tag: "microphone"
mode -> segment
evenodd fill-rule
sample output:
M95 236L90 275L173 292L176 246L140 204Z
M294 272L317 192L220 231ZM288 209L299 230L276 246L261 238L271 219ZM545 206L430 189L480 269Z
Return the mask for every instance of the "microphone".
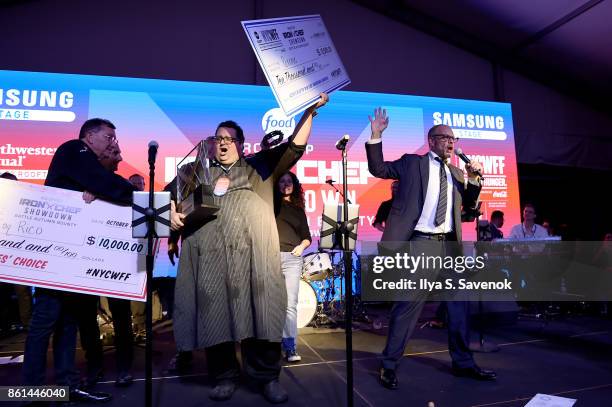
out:
M347 144L350 138L351 137L347 134L341 138L341 139L336 142L335 147L339 150L345 150Z
M457 148L455 151L455 155L461 159L464 163L469 164L471 160L464 154L461 148ZM482 175L481 171L476 171L476 174L479 175L481 179L484 179L483 175Z
M334 184L332 183L336 183L335 182L333 179L329 179L324 182L330 185L330 186Z
M149 165L154 165L156 158L157 152L159 145L155 140L153 140L149 142L148 147L148 159Z

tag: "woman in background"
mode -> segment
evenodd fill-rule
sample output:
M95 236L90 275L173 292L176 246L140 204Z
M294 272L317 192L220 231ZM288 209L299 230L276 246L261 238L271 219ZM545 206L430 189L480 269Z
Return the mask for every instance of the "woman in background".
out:
M302 252L311 245L311 237L304 208L305 204L303 189L296 175L291 172L286 172L279 179L275 187L275 210L277 227L279 236L281 256L281 268L285 278L288 302L285 326L283 330L282 345L287 362L296 362L301 360L296 348L297 328L297 309L299 285L303 265Z

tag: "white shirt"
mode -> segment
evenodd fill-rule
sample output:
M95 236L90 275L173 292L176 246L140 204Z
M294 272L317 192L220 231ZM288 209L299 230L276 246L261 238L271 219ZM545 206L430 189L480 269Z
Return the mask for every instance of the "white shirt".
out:
M545 238L549 237L548 232L545 228L537 224L532 225L534 226L529 230L526 229L523 223L521 223L512 227L510 233L508 237L510 239L514 239Z
M424 205L419 219L414 230L426 233L448 233L453 231L454 223L452 212L454 190L452 176L448 165L445 165L447 188L447 201L445 219L441 225L435 226L435 218L440 192L440 180L439 173L441 164L434 158L439 156L431 151L428 153L429 163L429 175Z

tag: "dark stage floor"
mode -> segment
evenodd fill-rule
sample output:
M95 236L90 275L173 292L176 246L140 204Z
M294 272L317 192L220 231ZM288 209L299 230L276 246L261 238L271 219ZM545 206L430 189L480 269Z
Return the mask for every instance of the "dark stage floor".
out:
M379 387L376 378L379 362L378 355L384 344L386 329L372 330L364 326L354 332L355 406L427 406L428 401L433 401L436 407L483 406L523 406L538 392L578 399L576 406L612 406L612 321L594 317L572 316L546 323L541 321L521 320L515 325L490 329L487 337L501 346L500 352L475 355L480 366L496 370L499 377L496 382L480 382L451 376L446 341L446 331L431 328L417 329L406 351L406 357L398 371L401 389L394 391ZM344 331L306 328L299 337L299 349L303 358L301 363L283 367L281 381L290 394L289 406L318 407L346 405L345 370L345 338ZM192 373L178 377L163 373L174 352L171 327L156 326L154 369L154 406L184 407L217 405L230 406L250 406L269 405L260 395L243 386L239 388L231 401L219 403L207 399L209 386L203 353L197 352ZM114 388L114 360L112 351L106 353L106 380L98 385L99 390L114 393L114 400L106 406L144 406L144 349L138 347L136 354L135 383L127 389ZM0 366L0 385L19 385L21 365ZM15 336L0 343L0 356L12 355L23 346L23 336ZM78 366L83 369L83 356L78 351ZM52 366L51 351L48 366Z

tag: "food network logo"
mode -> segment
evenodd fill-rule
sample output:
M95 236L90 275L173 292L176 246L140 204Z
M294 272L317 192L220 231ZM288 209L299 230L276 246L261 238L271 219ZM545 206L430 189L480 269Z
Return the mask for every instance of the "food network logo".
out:
M275 130L280 130L284 134L284 138L287 138L292 135L295 128L296 124L295 116L291 117L286 116L284 112L281 108L274 108L267 111L264 115L262 119L262 128L265 134Z
M67 91L44 90L38 89L0 88L0 120L20 120L33 121L56 122L70 122L74 121L76 116L74 112L70 111L74 104L74 93Z

